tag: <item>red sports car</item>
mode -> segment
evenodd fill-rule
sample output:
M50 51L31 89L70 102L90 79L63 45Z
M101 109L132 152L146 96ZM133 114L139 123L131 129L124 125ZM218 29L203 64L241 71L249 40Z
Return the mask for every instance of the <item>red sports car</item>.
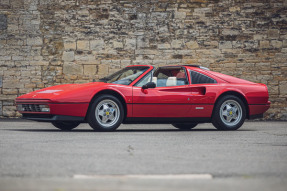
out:
M46 122L50 122L56 127L62 130L70 130L76 127L81 123L87 122L94 130L101 131L112 131L119 127L121 123L157 123L172 124L174 127L185 130L191 129L200 123L211 122L218 130L235 130L241 127L246 118L251 119L262 117L264 112L267 111L270 106L268 90L266 85L251 82L212 71L200 66L194 65L168 66L156 68L149 65L136 65L129 66L111 75L101 79L97 82L93 82L84 84L67 84L50 87L32 92L21 96L16 99L17 110L22 114L24 119Z

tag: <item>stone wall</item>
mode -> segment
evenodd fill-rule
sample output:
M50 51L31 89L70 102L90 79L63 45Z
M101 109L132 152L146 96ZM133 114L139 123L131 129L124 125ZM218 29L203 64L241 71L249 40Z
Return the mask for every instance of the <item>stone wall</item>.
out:
M130 64L149 64L158 65L181 64L198 64L209 67L213 70L256 82L265 83L269 89L272 106L265 116L266 119L287 119L287 0L281 0L155 0L52 0L0 0L0 116L5 117L20 116L15 112L14 99L18 96L34 90L62 83L78 83L89 82L104 76Z

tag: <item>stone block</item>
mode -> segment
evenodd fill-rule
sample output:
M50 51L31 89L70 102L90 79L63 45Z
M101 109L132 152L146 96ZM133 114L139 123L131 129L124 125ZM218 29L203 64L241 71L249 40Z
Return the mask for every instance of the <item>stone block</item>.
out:
M20 88L19 90L19 94L26 94L33 91L33 89L25 88Z
M265 49L265 48L269 48L270 46L269 41L265 40L261 41L260 42L260 48Z
M136 56L138 54L142 54L145 55L143 54L151 55L158 54L159 51L155 49L136 49L135 52Z
M158 49L170 49L171 45L170 47L170 44L166 43L162 44L158 44Z
M138 36L137 39L137 48L139 49L140 48L144 48L149 47L149 39L143 36Z
M121 60L121 68L123 68L127 66L131 65L131 60Z
M228 35L231 36L238 35L242 32L238 29L223 29L222 31L222 35Z
M198 43L196 42L198 41L190 41L185 43L188 49L198 49L199 47Z
M35 37L31 38L27 38L27 45L30 46L41 46L43 43L43 39L40 37Z
M278 95L279 91L279 87L278 86L270 85L272 86L268 86L268 91L270 95Z
M283 81L279 82L279 87L280 95L287 95L287 81Z
M84 65L84 75L91 76L95 76L97 72L97 65Z
M125 39L125 49L135 50L136 48L136 39L135 38L131 38L129 39Z
M10 88L18 88L22 85L21 84L19 79L11 79L5 78L4 80L3 78L3 83L2 87L5 88L9 89Z
M31 61L30 60L29 65L34 66L40 66L49 65L49 62L47 61Z
M219 44L219 49L231 49L232 47L232 41L220 41Z
M180 12L176 11L174 14L174 18L177 19L184 20L186 17L186 13L184 12Z
M6 61L11 60L11 56L0 56L0 60L2 61Z
M177 49L181 48L183 43L182 40L172 40L171 45L171 46L173 49Z
M90 43L90 50L92 50L99 51L103 49L105 45L104 40L100 39L96 39L98 40L91 40Z
M74 61L75 60L74 51L64 51L62 56L62 60L66 62Z
M80 62L87 61L87 62L94 61L95 60L95 56L92 54L82 54L78 55L79 54L75 55L75 61L79 62L80 60Z
M282 41L276 40L271 40L270 44L272 48L279 48L277 49L282 48Z
M14 106L3 106L3 113L2 113L4 117L14 117L16 114L16 107Z
M254 49L258 48L258 41L250 40L252 41L244 41L244 48L247 49Z
M268 34L268 38L271 39L278 39L279 37L279 30L277 29L269 29L267 33Z
M235 12L240 11L240 7L238 6L234 6L236 7L229 7L229 11L231 12Z
M17 0L10 0L10 5L15 9L20 9L24 8L24 2L26 1L23 1L19 0L21 1Z
M109 74L109 65L105 64L102 64L98 65L98 74L100 78L105 76Z
M152 12L151 15L151 19L154 20L164 20L168 17L168 13L164 12Z
M36 84L34 83L28 83L30 84L25 84L24 87L27 88L36 88Z
M90 46L90 42L87 40L78 40L77 43L77 50L89 50Z
M3 101L10 101L8 100L12 101L16 99L17 95L8 95L0 94L0 100Z
M123 47L123 43L119 41L115 41L111 42L113 43L113 48L118 49L124 48Z
M259 70L270 70L270 65L271 67L270 63L257 63L256 62L255 67L258 67Z
M14 95L12 94L17 95L18 93L18 89L17 89L13 87L10 88L12 89L6 89L6 88L2 90L4 96L5 95Z
M0 14L0 30L6 30L7 28L7 15L4 14Z
M64 46L65 50L75 50L76 48L76 42L74 41L64 41Z
M218 48L218 43L219 45L218 41L204 41L204 44L203 45L208 48Z
M0 102L0 116L2 116L3 115L2 102L1 100Z
M265 34L256 34L253 36L253 40L265 40L267 37L267 35Z
M69 62L70 63L64 63L63 68L63 74L68 75L82 75L83 73L83 66L78 64Z

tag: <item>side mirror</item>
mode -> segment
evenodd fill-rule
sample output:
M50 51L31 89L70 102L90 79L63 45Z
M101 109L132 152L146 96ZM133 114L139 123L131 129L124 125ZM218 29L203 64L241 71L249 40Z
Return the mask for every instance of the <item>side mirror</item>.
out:
M153 82L149 82L141 87L143 88L141 89L155 88L156 86L157 85Z

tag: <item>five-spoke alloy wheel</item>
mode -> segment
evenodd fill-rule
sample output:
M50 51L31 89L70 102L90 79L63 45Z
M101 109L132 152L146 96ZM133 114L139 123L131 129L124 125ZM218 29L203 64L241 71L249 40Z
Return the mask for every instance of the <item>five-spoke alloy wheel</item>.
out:
M121 102L115 96L109 95L101 95L95 99L90 108L87 119L89 124L94 130L103 131L112 131L119 127L123 120L124 116L124 110Z
M236 96L232 95L227 95L220 98L220 99L215 106L213 113L212 120L213 125L218 129L221 130L235 130L241 127L246 117L246 109L244 104L241 99Z

